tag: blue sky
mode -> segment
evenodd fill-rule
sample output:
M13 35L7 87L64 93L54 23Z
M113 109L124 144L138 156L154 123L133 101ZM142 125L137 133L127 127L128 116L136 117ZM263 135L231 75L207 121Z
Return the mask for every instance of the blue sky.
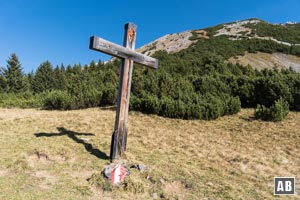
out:
M6 62L11 53L17 54L25 72L29 72L36 69L42 62L49 60L53 66L64 64L88 64L92 60L106 60L110 57L101 53L89 50L89 37L93 35L99 36L116 43L122 44L124 24L128 22L133 22L138 26L137 35L137 48L154 40L166 34L179 32L187 30L203 28L223 23L255 17L274 23L284 23L288 21L300 22L300 0L294 0L227 0L211 0L207 1L193 0L153 0L149 1L135 0L122 0L116 1L96 0L0 0L0 66L6 67Z

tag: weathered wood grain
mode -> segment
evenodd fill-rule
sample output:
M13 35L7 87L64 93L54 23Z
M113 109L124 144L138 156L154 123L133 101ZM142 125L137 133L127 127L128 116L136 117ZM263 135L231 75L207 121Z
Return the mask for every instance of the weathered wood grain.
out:
M90 39L90 49L94 50L114 56L121 58L129 59L140 64L144 65L144 66L153 68L157 69L158 67L158 60L154 58L144 55L133 50L113 43L102 38L96 36L92 36Z
M136 62L148 67L156 69L158 68L158 60L154 58L144 55L134 51L135 47L136 39L136 25L132 23L126 23L125 28L123 46L118 45L93 35L90 39L90 49L98 51L118 57L122 59L119 87L118 94L117 106L114 131L113 131L111 143L110 160L113 161L116 157L121 156L122 152L126 151L127 139L127 123L129 106L131 86L132 75L133 69L133 62Z

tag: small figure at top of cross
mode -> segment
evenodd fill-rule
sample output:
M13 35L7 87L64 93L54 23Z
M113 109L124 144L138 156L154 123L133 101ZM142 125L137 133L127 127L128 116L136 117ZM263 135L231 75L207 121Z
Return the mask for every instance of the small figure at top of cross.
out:
M158 60L154 58L141 54L135 51L136 31L137 28L135 24L131 23L127 23L125 26L124 41L123 46L118 45L98 37L94 36L90 37L90 49L98 51L114 56L118 57L122 59L120 78L118 93L117 107L116 114L114 132L113 130L112 138L110 154L110 160L113 161L116 157L121 156L122 152L126 151L127 135L127 125L128 114L130 95L131 85L133 66L133 62L136 62L145 66L156 69L158 68Z
M128 38L131 43L135 37L135 30L133 28L129 28L128 31Z

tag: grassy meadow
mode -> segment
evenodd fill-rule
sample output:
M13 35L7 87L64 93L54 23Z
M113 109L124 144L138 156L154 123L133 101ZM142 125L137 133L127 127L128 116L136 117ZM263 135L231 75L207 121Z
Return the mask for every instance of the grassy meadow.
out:
M113 187L103 180L100 173L109 162L108 158L109 154L111 136L114 123L115 112L107 109L94 108L90 109L67 111L49 111L34 109L0 109L0 200L21 199L47 199L51 200L72 199L180 199L276 199L273 193L273 176L296 176L296 194L293 199L300 198L299 188L300 170L300 113L290 112L286 119L281 122L264 122L253 119L253 109L243 109L237 114L220 118L213 121L168 119L154 115L146 115L136 112L130 112L128 127L129 131L127 146L127 152L124 159L128 166L141 163L147 166L147 170L143 173L131 168L131 175L127 177L121 187ZM290 199L288 195L277 199Z

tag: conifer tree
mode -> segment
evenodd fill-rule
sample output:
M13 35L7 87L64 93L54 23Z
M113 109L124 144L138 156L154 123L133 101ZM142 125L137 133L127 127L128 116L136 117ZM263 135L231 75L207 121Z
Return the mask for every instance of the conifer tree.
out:
M33 82L33 91L39 93L44 91L48 91L54 88L54 84L53 70L50 62L48 61L46 61L39 66L34 77Z
M32 71L26 75L26 77L28 85L28 91L32 92L33 90L33 88L32 88L34 84L34 72Z
M54 89L59 90L65 90L66 88L66 82L65 69L63 64L60 66L62 67L56 66L53 71L54 85Z
M14 52L9 58L7 61L7 69L4 69L4 76L6 80L7 92L17 93L24 92L26 89L27 83L26 85L24 74L21 65L17 56Z
M6 87L7 83L6 85L6 80L3 74L3 71L1 67L0 72L0 93L6 92L7 88Z

